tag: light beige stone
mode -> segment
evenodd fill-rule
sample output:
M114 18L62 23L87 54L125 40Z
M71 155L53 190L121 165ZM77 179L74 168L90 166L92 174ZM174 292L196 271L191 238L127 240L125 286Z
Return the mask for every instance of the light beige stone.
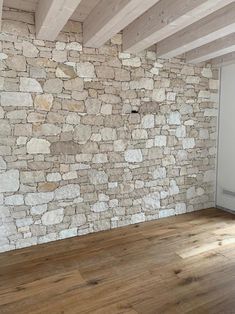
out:
M55 190L55 200L60 200L73 199L80 196L80 186L77 184L69 184L64 186L63 186Z
M33 44L28 41L23 41L23 54L25 57L36 58L38 56L39 52L39 51Z
M87 99L85 102L86 109L88 114L98 114L100 112L101 102L99 99Z
M53 200L54 196L54 193L50 192L44 192L39 193L30 193L26 194L25 200L25 204L28 205L33 205L31 206L37 205L46 204Z
M138 163L143 161L143 158L142 153L140 149L132 149L125 151L125 159L127 162L134 163Z
M49 154L50 152L50 142L44 139L32 138L27 144L27 150L28 154Z
M91 126L87 125L78 125L80 126L76 126L74 132L74 139L79 142L81 143L85 143L86 142L90 139L91 135Z
M10 192L14 192L18 191L19 187L19 171L13 169L5 172L0 172L0 193Z
M52 210L47 212L43 214L42 219L42 224L47 226L50 225L54 225L58 224L62 222L64 217L64 212L63 208L59 208L61 209Z
M79 77L86 78L94 78L95 76L95 69L93 64L89 62L85 62L83 63L78 63L77 66L77 73Z
M45 94L41 95L38 95L36 96L34 101L35 107L37 110L47 111L50 111L52 107L53 103L53 98L52 94Z
M65 78L72 79L76 77L78 75L75 72L74 68L71 66L63 64L59 64L56 70L56 77L61 78Z
M1 95L1 105L4 106L9 106L25 107L29 107L33 106L33 101L31 96L29 93L13 92L2 92Z
M44 90L44 92L49 93L61 93L63 88L63 82L59 79L50 79L46 81L43 88Z

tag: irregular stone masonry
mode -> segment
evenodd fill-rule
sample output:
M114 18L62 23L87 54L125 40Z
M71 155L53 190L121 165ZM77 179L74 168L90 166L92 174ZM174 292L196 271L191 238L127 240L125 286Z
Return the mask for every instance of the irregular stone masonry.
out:
M184 213L214 206L218 74L215 69L184 64L181 60L174 59L170 61L158 60L154 52L148 51L135 55L121 52L122 35L118 34L108 43L98 50L82 47L81 24L70 21L54 43L35 39L32 21L31 14L9 10L3 13L3 23L0 38L0 83L1 95L0 118L0 250L5 251L55 240ZM11 20L11 16L17 17L17 21Z

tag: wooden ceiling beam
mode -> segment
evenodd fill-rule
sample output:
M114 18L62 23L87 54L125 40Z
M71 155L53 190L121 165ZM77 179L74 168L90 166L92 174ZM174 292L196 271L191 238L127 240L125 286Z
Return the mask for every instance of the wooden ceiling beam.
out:
M38 39L48 40L52 41L55 40L59 33L63 28L81 1L82 0L40 0L36 9L35 15L36 29L36 35Z
M123 50L134 53L139 52L168 37L191 24L220 9L235 0L174 0L176 1L168 0L161 0L145 13L125 28L123 32Z
M235 31L235 2L233 1L232 3L187 27L173 35L161 41L157 45L157 56L168 59L182 54L203 45L232 33Z
M210 61L212 65L212 66L216 67L220 67L232 64L235 64L235 52L231 52L231 53L226 54L222 56L215 58L211 60Z
M226 36L209 43L197 48L190 51L185 54L185 58L187 62L196 63L198 63L206 61L235 51L235 33Z
M101 0L85 20L83 25L84 41L84 45L88 47L99 48L108 40L113 36L119 32L134 20L160 0L108 0Z

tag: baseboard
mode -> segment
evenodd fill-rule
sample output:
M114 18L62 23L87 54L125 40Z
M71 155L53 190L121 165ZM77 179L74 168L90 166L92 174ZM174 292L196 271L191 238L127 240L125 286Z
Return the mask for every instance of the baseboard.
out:
M231 210L220 206L216 206L216 208L222 210L226 212L228 212L232 214L235 214L235 211L233 211Z

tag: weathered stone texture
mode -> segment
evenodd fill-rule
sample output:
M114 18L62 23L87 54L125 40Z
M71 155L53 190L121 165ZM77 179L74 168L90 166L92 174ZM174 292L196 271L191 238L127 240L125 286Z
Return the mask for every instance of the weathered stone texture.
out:
M72 22L68 23L56 42L35 41L34 28L26 22L3 21L3 32L0 59L1 66L0 75L0 231L0 252L87 233L184 213L208 207L214 206L214 197L216 142L218 72L210 67L190 66L177 59L169 61L157 59L155 53L151 51L135 55L121 52L122 37L118 34L108 43L99 49L82 48L81 24Z

